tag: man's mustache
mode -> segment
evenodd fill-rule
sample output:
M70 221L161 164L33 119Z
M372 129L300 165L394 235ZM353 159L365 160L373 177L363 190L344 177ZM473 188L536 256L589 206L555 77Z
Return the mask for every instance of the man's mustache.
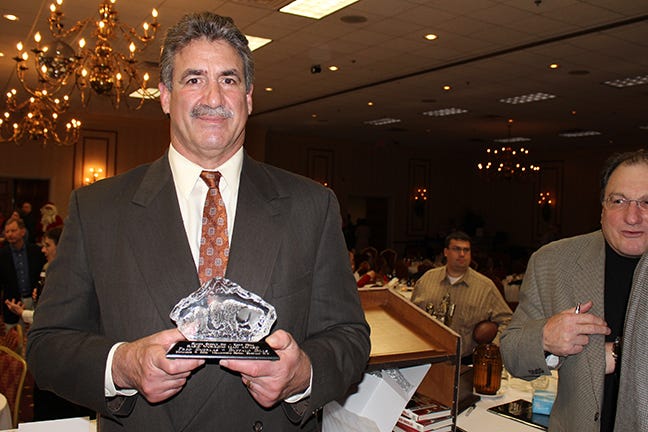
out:
M208 105L201 104L194 107L191 112L191 117L194 118L205 116L212 117L220 117L226 119L233 118L234 115L232 111L228 109L221 105L216 107L212 107Z

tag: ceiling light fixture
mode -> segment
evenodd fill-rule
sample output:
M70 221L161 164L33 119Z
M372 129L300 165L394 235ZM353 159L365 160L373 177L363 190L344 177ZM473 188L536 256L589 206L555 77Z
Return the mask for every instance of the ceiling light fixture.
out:
M261 37L246 35L245 36L248 41L248 45L251 51L254 51L266 45L271 42L272 42L272 39L265 38Z
M630 87L631 86L642 85L648 83L648 75L644 75L642 76L638 76L620 79L604 81L603 84L618 88Z
M357 2L359 0L296 0L278 10L281 12L316 19L320 19L326 16L350 5Z
M446 108L428 111L422 113L422 115L430 116L434 117L438 117L461 114L469 111L461 108L450 107L452 108Z
M538 92L536 93L529 94L501 99L500 98L499 102L511 104L520 104L541 101L555 98L555 95L542 92Z
M601 135L601 132L597 131L589 130L568 130L570 131L565 131L561 133L559 133L559 136L567 138L575 138Z
M379 126L401 122L401 120L400 119L388 118L383 118L379 119L367 121L363 123L374 126Z

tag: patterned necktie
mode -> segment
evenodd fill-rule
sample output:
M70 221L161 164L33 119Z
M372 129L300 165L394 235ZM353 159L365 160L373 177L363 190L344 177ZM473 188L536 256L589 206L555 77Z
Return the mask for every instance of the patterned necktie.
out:
M199 276L201 284L215 277L224 277L229 253L229 246L227 228L227 216L225 206L220 193L218 186L221 175L219 172L214 172L202 171L200 177L206 183L209 188L204 205L202 221L202 230L200 242L199 271Z

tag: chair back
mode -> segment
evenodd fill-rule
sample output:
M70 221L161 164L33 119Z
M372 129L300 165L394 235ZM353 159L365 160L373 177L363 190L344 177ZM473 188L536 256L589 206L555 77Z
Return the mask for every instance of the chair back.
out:
M10 409L11 407L13 427L16 428L18 424L19 410L23 387L27 371L27 364L24 358L10 348L0 345L0 391L7 399Z

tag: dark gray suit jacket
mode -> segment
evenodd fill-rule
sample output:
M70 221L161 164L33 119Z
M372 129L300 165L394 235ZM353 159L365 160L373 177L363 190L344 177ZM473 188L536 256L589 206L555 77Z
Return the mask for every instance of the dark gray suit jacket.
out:
M648 253L644 253L636 268L626 315L622 347L620 377L620 384L615 425L615 432L635 432L648 430L648 274Z
M504 365L514 376L530 379L551 373L546 364L542 343L542 329L548 318L566 309L575 307L578 302L594 301L590 313L604 318L604 277L605 243L601 230L592 233L553 242L534 253L528 264L521 289L519 304L508 327L502 335L501 346ZM549 431L581 432L600 430L600 414L603 397L605 368L604 335L591 335L589 343L581 353L565 358L559 370L558 392L550 418Z
M119 341L131 341L174 326L168 315L175 303L199 287L199 281L184 229L167 155L158 161L72 192L68 219L55 259L48 272L48 288L41 299L28 345L28 362L40 386L100 412L102 432L121 431L203 431L207 430L244 431L263 424L265 430L280 431L298 430L280 406L264 410L250 397L239 376L210 363L195 372L181 392L164 403L152 405L141 397L104 399L104 367L110 346ZM265 298L276 307L278 318L274 329L284 329L291 333L311 359L313 370L312 396L307 400L304 422L325 403L344 394L348 387L362 375L370 350L369 333L350 268L342 234L338 203L332 191L306 179L252 160L246 155L242 168L236 217L226 277ZM314 427L312 417L306 429Z

